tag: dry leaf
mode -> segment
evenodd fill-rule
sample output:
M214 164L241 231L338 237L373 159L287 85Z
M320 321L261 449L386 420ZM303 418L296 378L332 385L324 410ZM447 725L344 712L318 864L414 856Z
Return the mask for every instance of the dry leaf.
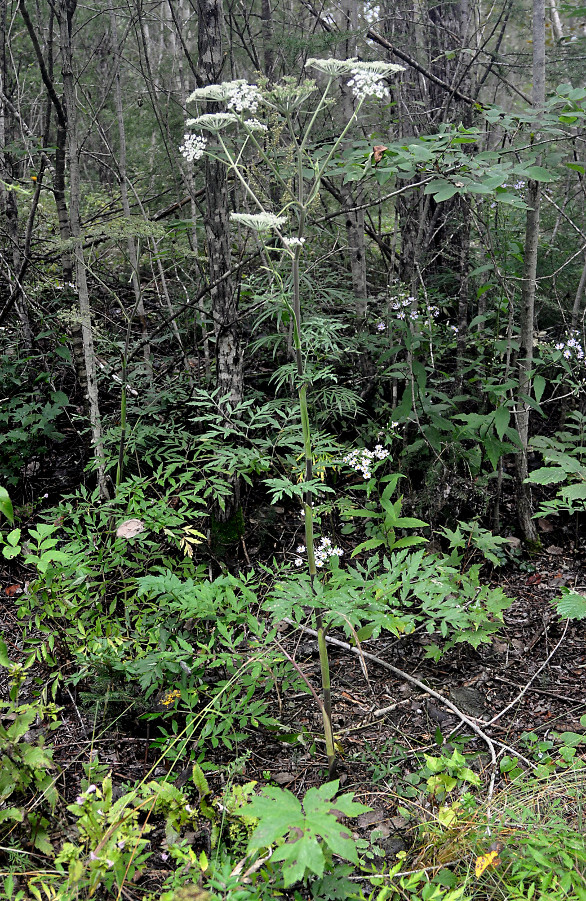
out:
M373 158L375 165L381 161L383 154L389 147L382 145L377 145L373 147Z
M145 530L144 523L138 519L129 519L119 525L116 532L117 537L127 538L128 539L134 537Z
M485 855L479 856L476 861L475 868L475 877L480 877L485 870L490 867L496 867L501 863L497 849L489 852Z

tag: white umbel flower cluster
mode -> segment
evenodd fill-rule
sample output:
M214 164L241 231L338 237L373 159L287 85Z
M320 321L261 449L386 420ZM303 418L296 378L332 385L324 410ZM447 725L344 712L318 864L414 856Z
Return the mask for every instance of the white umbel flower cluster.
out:
M204 154L207 143L207 139L203 136L186 133L183 138L183 143L179 148L181 155L189 162L194 162L200 159Z
M557 343L554 349L561 351L563 356L566 360L570 360L574 359L581 362L585 359L585 355L584 350L580 341L580 336L579 332L575 331L570 333L564 342Z
M385 449L382 445L377 444L373 451L365 448L356 449L350 452L343 458L343 462L356 471L361 473L364 479L370 479L372 475L372 466L378 460L382 460L389 456L389 451Z
M257 86L244 82L236 83L229 89L226 104L227 108L237 113L241 113L247 110L254 114L256 112L262 96Z
M231 220L260 232L279 228L287 222L287 218L266 212L255 214L236 213L234 212L229 215Z
M389 98L389 92L387 87L383 80L384 76L374 71L368 70L357 66L352 69L352 77L348 83L355 97L359 100L363 100L369 97L374 97L383 100Z
M264 123L255 118L244 120L244 124L246 128L250 131L263 132L268 132L268 126Z
M332 541L329 537L325 536L320 539L319 544L315 546L314 550L315 562L317 568L322 568L328 561L333 556L339 557L343 556L343 549L333 545ZM305 545L299 545L296 549L297 554L301 554L305 552ZM300 566L304 563L301 557L297 557L295 560L295 566Z
M284 245L288 248L299 246L303 246L305 242L305 238L295 236L289 237L283 236L282 240Z

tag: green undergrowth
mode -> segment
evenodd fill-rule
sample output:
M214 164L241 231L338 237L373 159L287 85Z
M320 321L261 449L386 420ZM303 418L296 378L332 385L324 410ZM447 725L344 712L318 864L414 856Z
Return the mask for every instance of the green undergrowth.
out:
M205 560L208 525L205 486L168 471L160 480L130 475L121 483L115 500L104 503L82 488L32 527L21 525L6 493L1 494L4 559L20 564L28 574L27 590L14 598L21 636L18 644L0 643L0 663L11 685L0 723L0 838L5 896L11 900L117 898L135 889L150 901L183 901L207 893L211 899L336 898L456 901L465 897L582 899L579 788L582 784L581 734L565 733L545 743L526 735L523 754L535 762L533 771L510 757L500 760L499 788L489 806L483 801L490 778L483 756L469 751L465 740L447 743L438 731L436 753L412 751L395 743L369 762L372 786L382 782L387 802L405 823L405 850L389 856L376 827L366 836L352 822L371 808L363 785L343 789L323 771L320 786L306 787L298 796L274 783L269 768L259 783L246 778L247 744L258 736L283 748L283 755L309 754L323 764L323 739L307 725L296 722L290 699L303 693L319 714L320 692L300 667L291 638L321 620L326 630L356 646L386 636L403 642L422 641L431 664L461 642L476 648L497 633L511 599L483 579L483 566L507 562L507 544L473 521L442 532L444 551L430 550L422 521L403 514L398 475L385 474L383 457L363 485L348 487L337 509L324 496L316 514L316 549L323 556L319 579L312 580L295 560L265 563L235 576L225 567L214 576ZM113 728L142 735L150 747L149 768L142 778L124 782L95 752ZM89 751L81 748L72 768L62 771L53 736L63 726L64 708L74 697L79 718L92 727ZM476 861L495 840L504 848L478 881L472 874ZM344 555L326 535L337 510L346 545ZM343 462L332 454L327 465L341 472ZM524 793L544 801L518 803ZM546 879L546 863L557 875Z

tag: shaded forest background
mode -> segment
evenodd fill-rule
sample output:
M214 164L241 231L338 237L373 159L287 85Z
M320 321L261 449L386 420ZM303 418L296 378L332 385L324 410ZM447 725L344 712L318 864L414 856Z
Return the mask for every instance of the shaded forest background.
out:
M0 826L7 898L202 897L364 897L381 885L381 898L586 898L581 825L583 704L543 741L522 716L504 735L488 728L527 692L564 640L567 644L566 701L577 689L586 601L580 592L586 488L584 395L586 267L585 69L586 9L575 2L356 2L177 0L79 3L75 0L0 0L0 537L6 625L0 652L5 691L0 729ZM343 747L344 693L330 671L333 638L353 659L372 722L382 723L387 674L448 706L466 737L451 743L441 716L421 724L415 696L411 728L426 735L422 748L403 720L391 745L374 730L357 756ZM498 682L500 629L517 655L520 695L495 696L488 709L451 696L447 683ZM538 664L532 658L535 623L524 590L543 581L540 615L558 630ZM517 862L482 838L495 825L493 797L524 850ZM473 884L471 871L445 862L492 854L489 885ZM384 776L387 807L379 820L358 804ZM368 828L390 821L381 852ZM344 817L361 823L351 837L339 823ZM316 704L317 722L303 720L306 705ZM278 780L269 761L282 756Z

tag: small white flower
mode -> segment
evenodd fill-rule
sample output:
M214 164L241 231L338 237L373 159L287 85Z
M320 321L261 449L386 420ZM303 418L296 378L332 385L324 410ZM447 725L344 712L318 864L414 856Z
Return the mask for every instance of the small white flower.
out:
M296 549L296 553L301 554L305 552L305 547L303 544L299 544Z
M302 566L304 561L300 557L296 557L294 561L294 565L297 567L301 567Z
M297 246L303 246L306 239L294 236L291 237L283 236L282 240L284 245L289 248Z
M386 330L386 324L382 321L378 323L376 327L379 332Z

